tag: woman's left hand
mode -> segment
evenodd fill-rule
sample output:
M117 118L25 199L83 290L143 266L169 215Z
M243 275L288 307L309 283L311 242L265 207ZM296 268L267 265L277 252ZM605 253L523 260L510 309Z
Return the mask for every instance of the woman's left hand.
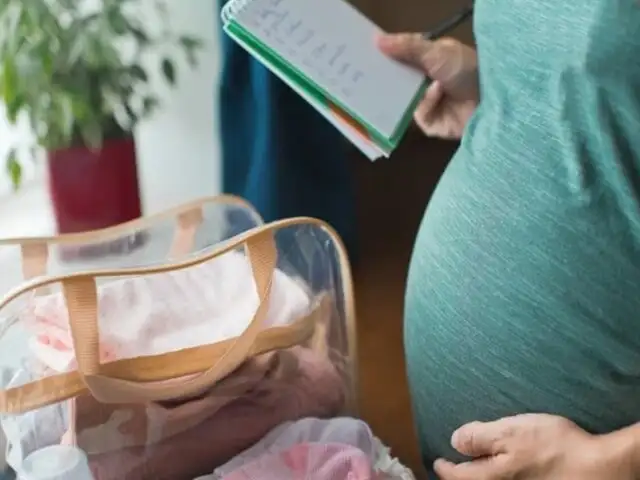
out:
M598 480L606 479L631 480L635 478L631 462L625 454L625 445L613 437L590 435L572 422L564 418L543 414L527 414L510 417L487 423L475 422L463 426L452 435L452 446L461 453L474 459L457 465L443 460L436 461L434 467L441 480L555 480L565 479Z

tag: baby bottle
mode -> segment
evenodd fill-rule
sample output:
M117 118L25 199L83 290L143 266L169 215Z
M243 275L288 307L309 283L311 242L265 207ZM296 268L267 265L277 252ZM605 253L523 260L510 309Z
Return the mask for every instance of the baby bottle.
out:
M40 449L27 456L23 463L18 476L18 480L93 480L93 476L91 472L86 454L80 449L74 446L64 445L55 445Z

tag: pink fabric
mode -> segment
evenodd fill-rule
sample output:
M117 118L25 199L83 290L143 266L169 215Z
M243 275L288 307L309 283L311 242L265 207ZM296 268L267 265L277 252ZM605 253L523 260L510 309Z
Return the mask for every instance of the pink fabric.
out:
M242 466L222 478L222 480L371 480L381 478L373 471L369 459L365 453L358 449L349 445L338 444L304 443L293 446L286 450L272 454L268 454Z
M212 475L200 478L197 480L215 480L228 474L242 466L268 454L273 454L289 449L294 446L303 443L334 444L338 443L356 448L366 454L373 463L377 462L383 448L379 440L375 437L367 424L359 419L344 417L337 417L329 419L309 418L283 423L274 429L254 445L215 470Z
M215 414L196 427L151 446L130 448L89 457L96 480L191 480L195 477L209 473L257 442L274 428L284 422L310 416L327 417L339 414L344 405L345 397L343 380L332 364L309 349L298 348L280 353L281 361L278 374L261 382L248 394L226 405Z
M354 418L338 417L329 419L308 418L284 423L274 429L257 443L228 462L214 470L212 474L200 477L194 480L219 480L228 478L235 479L234 475L248 475L255 471L254 466L264 474L264 479L286 477L281 471L291 463L282 464L280 455L284 452L288 452L298 445L311 445L311 451L305 453L305 462L300 461L300 451L296 450L296 479L323 479L342 480L346 474L365 476L369 474L369 468L361 469L363 457L378 480L415 480L413 473L392 456L389 449L379 439L375 437L366 423ZM321 449L323 445L332 447L327 451ZM300 475L300 468L306 468L304 472Z
M246 330L259 304L251 264L243 253L229 252L205 263L186 269L154 275L127 277L101 285L98 291L98 297L101 362L165 353L218 342L239 336ZM62 293L34 297L20 318L32 333L29 343L32 356L58 373L77 369L73 349L67 308ZM299 284L280 270L275 270L273 278L269 306L264 326L287 325L307 314L311 305L311 298Z
M62 372L76 369L77 365L74 354L71 334L66 316L66 310L61 305L62 298L59 294L57 297L50 296L46 297L37 297L28 314L24 315L26 325L30 328L34 335L29 340L29 345L36 358L48 367L58 372ZM101 363L107 363L117 359L117 352L109 345L103 342L100 346ZM59 298L61 302L51 302L50 298ZM40 302L41 298L45 300Z
M247 362L232 374L219 382L210 390L195 398L169 402L144 404L102 404L89 395L84 395L74 398L70 403L70 411L76 421L70 424L71 431L63 437L62 443L74 444L90 455L106 453L110 451L120 451L129 447L150 446L193 428L214 415L226 405L254 390L262 381L269 381L279 373L278 368L281 364L279 351L259 356Z

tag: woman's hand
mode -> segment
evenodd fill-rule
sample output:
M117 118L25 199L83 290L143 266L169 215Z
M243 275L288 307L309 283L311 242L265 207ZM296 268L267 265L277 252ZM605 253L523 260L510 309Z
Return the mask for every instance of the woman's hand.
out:
M559 480L563 479L590 480L634 480L633 451L635 445L616 433L602 436L590 435L569 420L556 416L540 414L528 414L511 417L488 423L474 422L457 429L452 438L452 444L455 449L474 460L456 465L443 460L436 461L434 468L441 480Z
M426 135L449 139L459 139L462 135L465 126L479 102L477 56L474 49L456 40L448 38L432 41L426 40L419 34L385 34L378 37L378 45L381 51L389 56L424 72L432 81L415 113L415 120Z

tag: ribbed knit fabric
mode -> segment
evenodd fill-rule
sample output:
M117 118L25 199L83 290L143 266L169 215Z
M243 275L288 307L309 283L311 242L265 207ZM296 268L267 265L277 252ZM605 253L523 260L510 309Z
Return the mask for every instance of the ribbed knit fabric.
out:
M635 0L477 0L474 20L481 75L481 105L470 122L460 148L443 177L427 209L413 252L406 301L405 339L410 383L425 464L440 456L459 459L449 444L452 431L472 420L488 420L523 412L549 412L568 417L592 432L610 431L640 420L640 33L640 3Z

